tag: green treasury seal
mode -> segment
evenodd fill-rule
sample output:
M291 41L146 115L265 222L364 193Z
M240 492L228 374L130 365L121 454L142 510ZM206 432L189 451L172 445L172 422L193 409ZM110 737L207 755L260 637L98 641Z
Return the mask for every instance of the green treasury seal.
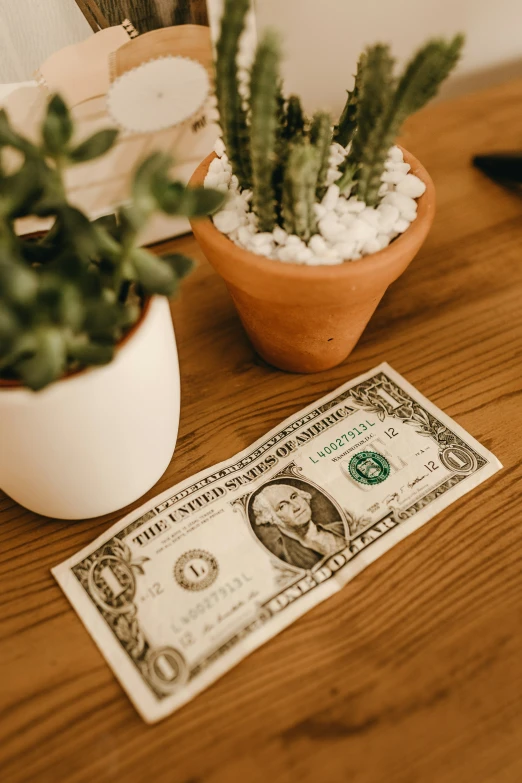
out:
M390 475L390 467L388 462L385 457L376 452L370 451L364 451L358 453L351 458L349 465L349 471L351 476L357 481L362 484L369 485L374 485L382 482Z

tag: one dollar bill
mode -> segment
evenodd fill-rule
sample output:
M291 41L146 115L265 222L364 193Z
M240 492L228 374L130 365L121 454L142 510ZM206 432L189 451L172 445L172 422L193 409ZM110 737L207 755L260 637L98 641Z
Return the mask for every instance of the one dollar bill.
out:
M385 363L372 371L349 382L294 415L239 454L184 481L125 517L76 555L52 570L54 575L142 717L153 723L177 709L305 612L339 590L367 565L502 467L496 458Z

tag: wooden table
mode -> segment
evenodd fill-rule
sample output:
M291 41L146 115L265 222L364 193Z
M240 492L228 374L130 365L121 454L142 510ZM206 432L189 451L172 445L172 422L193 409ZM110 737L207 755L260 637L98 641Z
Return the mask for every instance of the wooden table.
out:
M78 523L53 522L24 510L4 495L1 499L1 687L0 769L2 782L67 783L118 781L176 783L321 783L518 783L522 778L522 610L521 602L522 375L522 201L470 168L472 153L522 146L522 81L427 109L412 120L402 141L430 170L438 190L438 217L429 239L414 263L388 292L353 354L342 366L317 376L286 375L267 366L252 352L222 283L210 270L190 237L172 244L202 261L173 307L182 375L181 432L172 464L149 497L192 474L239 451L289 415L345 381L385 360L497 455L506 468L387 553L340 592L265 645L182 710L152 728L141 721L48 570L91 541L120 515Z

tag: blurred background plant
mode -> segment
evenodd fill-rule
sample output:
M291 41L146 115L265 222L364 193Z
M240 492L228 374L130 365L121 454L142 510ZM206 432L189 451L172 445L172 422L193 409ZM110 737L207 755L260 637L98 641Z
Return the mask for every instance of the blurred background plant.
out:
M155 212L192 217L204 216L218 210L225 198L222 192L201 188L190 188L168 176L173 160L163 153L154 153L139 166L133 177L130 201L119 208L116 214L92 221L81 211L68 202L64 187L64 171L68 167L96 159L110 150L119 134L114 130L102 130L80 143L74 142L74 126L68 109L61 97L55 94L49 101L41 130L41 138L35 143L14 130L5 112L0 112L0 379L16 380L34 390L41 389L70 371L89 365L107 364L113 358L115 346L138 320L147 297L154 294L169 296L176 292L179 282L191 269L191 259L179 254L158 256L139 246L139 233ZM52 227L37 238L17 236L15 222L28 215L52 219Z
M459 59L464 40L460 34L451 40L435 39L428 41L407 64L400 75L396 76L389 46L380 44L368 47L359 59L354 88L349 91L345 107L336 125L328 113L320 111L310 118L305 116L298 96L283 97L280 73L281 50L278 35L270 29L261 37L248 75L249 89L245 95L245 75L237 65L240 42L251 0L225 0L216 57L216 93L223 139L228 157L241 189L252 190L252 209L258 217L258 232L271 232L277 225L307 241L317 230L314 204L320 201L326 190L329 155L332 141L349 148L337 183L344 195L353 195L370 206L376 205L387 154L407 117L421 108L434 96Z

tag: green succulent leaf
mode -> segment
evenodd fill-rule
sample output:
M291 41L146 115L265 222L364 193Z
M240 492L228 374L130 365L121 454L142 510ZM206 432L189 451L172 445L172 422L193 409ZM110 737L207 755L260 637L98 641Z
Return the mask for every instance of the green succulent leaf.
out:
M137 277L147 294L159 294L169 296L176 291L178 278L176 273L171 265L161 258L149 252L142 248L136 248L132 251L131 258L132 262L136 271Z
M183 189L183 194L175 213L187 217L197 218L206 216L214 213L222 207L226 199L225 194L220 191L203 187L199 187L189 188L187 187Z
M169 264L174 271L179 281L180 280L187 276L194 268L195 265L193 259L181 254L168 254L161 256L162 260Z
M51 99L47 107L47 111L42 128L42 135L46 151L53 156L58 156L64 154L73 133L73 123L68 109L61 96L56 94Z
M113 343L119 339L123 325L126 321L126 315L124 306L117 302L112 302L100 300L93 300L85 303L85 317L83 326L85 331L93 340L97 341Z
M20 324L14 313L7 307L0 302L0 355L13 351L12 349L21 329Z
M6 111L3 108L0 112L0 146L10 146L25 153L36 152L38 151L31 142L20 135L14 130L10 124Z
M38 290L38 276L35 271L21 264L4 262L0 264L0 297L18 306L28 306L32 304L36 301Z
M44 179L41 165L36 161L29 159L14 174L0 178L0 217L15 219L28 213L37 202L44 191Z
M36 392L61 377L65 369L67 356L65 340L61 331L57 328L46 327L39 330L36 334L36 348L33 356L17 361L15 368L18 375L28 387Z
M151 155L142 162L138 168L134 176L132 188L132 194L133 200L137 208L147 213L151 212L157 208L157 199L158 189L161 190L162 184L167 182L167 176L173 162L171 156L161 152L156 152Z
M114 145L120 132L115 129L106 129L100 131L89 137L68 153L69 159L74 163L83 163L100 157L107 153Z
M109 363L113 358L115 350L113 345L105 343L90 342L77 340L76 342L70 342L68 346L68 354L69 358L79 362L84 365L103 365Z
M81 259L90 260L98 254L98 233L85 214L78 209L68 205L64 205L59 212L60 238L63 245L73 249Z

